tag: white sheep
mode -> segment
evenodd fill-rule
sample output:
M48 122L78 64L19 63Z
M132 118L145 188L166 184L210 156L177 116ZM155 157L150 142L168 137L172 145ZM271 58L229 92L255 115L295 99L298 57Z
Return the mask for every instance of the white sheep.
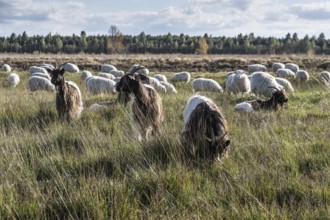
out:
M92 73L91 72L87 70L82 70L84 71L80 72L80 78L82 81L86 79L88 77L92 76Z
M46 69L49 73L56 68L51 64L44 63L39 66L42 67Z
M227 74L226 87L226 91L229 91L227 92L235 94L244 93L249 93L250 91L250 81L247 75L242 71L238 70L238 71Z
M299 66L297 64L291 63L286 63L285 65L285 69L289 69L293 71L295 73L297 73L299 70Z
M303 82L307 82L309 79L309 75L307 71L303 70L300 70L296 72L296 79L299 81Z
M149 77L150 85L158 92L166 93L166 87L160 83L160 81L154 77Z
M11 72L11 68L10 65L6 64L3 64L2 66L2 70L6 72Z
M110 79L105 78L98 76L90 76L92 77L87 77L86 80L87 92L94 95L96 94L105 93L113 93L115 92L115 88L114 87L116 83L116 82Z
M115 66L108 64L103 64L101 67L101 72L111 73L109 72L113 70L117 70L117 68Z
M47 91L51 91L52 93L55 89L55 87L51 82L51 81L43 77L37 76L31 76L28 81L28 85L30 90L33 91L42 90Z
M99 111L105 109L107 108L105 107L107 106L103 105L97 103L92 104L89 108L91 111Z
M284 91L290 92L294 92L294 90L290 82L291 81L287 81L289 80L283 78L275 77L275 79L277 82L278 83L286 90Z
M29 69L29 71L31 75L36 72L40 72L43 73L48 74L48 71L43 67L35 66L31 66Z
M192 85L194 92L202 91L217 92L218 92L222 93L223 91L222 87L219 84L219 83L212 79L204 78L197 78L199 79L195 79L192 81Z
M327 84L329 84L330 82L330 72L326 71L322 71L320 74L321 81Z
M252 64L248 66L248 72L251 73L263 71L267 71L265 70L267 69L265 65L259 64Z
M100 72L99 74L98 72L98 76L109 79L114 80L116 77L113 75L109 73Z
M191 76L189 72L177 72L179 73L175 73L171 80L173 82L180 82L180 81L188 83L190 80Z
M47 73L39 72L35 72L30 76L38 76L46 78L49 80L51 79L50 75Z
M286 78L295 78L295 73L290 69L281 68L276 71L276 75L277 77Z
M167 77L165 75L161 74L156 74L154 77L160 81L165 82L167 82Z
M164 87L165 85L166 91L166 93L178 93L176 89L173 84L172 84L168 82L160 81L160 82Z
M272 96L272 95L275 91L283 89L283 87L279 84L277 82L273 76L268 73L264 72L255 72L250 76L250 80L251 92L257 95L262 95L268 97Z
M70 63L66 63L62 64L63 69L67 72L74 73L78 73L80 72L79 68L76 64Z
M276 73L278 69L284 69L285 68L285 64L284 63L276 62L272 64L272 69L274 73Z
M147 75L149 74L149 72L148 68L145 67L139 64L133 64L130 69L129 72L131 72L134 70L132 69L137 69L138 67L138 69L137 73ZM141 68L142 67L144 68Z
M19 76L15 73L11 73L7 78L8 85L12 87L16 87L20 82L20 80Z
M112 71L108 72L116 77L121 77L125 75L124 71L120 70L110 70Z

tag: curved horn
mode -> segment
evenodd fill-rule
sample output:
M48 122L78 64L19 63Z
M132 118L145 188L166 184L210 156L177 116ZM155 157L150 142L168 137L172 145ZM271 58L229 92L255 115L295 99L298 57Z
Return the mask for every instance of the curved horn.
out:
M272 88L279 92L280 90L277 88L273 86L269 86L268 88Z
M63 66L69 62L64 62L66 63L61 64L58 69L61 69L59 70L63 69Z
M141 69L144 69L146 67L142 66L137 66L139 67L135 67L127 74L132 74L132 75Z

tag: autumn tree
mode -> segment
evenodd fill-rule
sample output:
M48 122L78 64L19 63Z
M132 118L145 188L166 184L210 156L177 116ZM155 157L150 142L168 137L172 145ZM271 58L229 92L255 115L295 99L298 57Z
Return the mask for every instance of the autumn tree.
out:
M108 52L113 53L122 53L124 50L124 43L123 45L124 38L122 34L119 29L118 29L116 25L111 25L111 27L109 29L109 35L108 39L107 48Z
M203 37L199 37L198 42L198 44L196 52L199 54L207 54L208 50L208 45L206 39Z

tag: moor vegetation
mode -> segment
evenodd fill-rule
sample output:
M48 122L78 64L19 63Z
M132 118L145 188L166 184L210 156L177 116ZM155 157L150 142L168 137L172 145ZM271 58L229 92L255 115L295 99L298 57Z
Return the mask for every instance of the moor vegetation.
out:
M58 118L55 105L55 94L48 92L30 92L27 86L28 72L22 69L17 72L21 78L21 83L15 88L11 88L6 85L6 78L9 73L0 72L0 219L327 219L330 215L330 145L329 136L330 114L330 89L322 84L318 77L319 72L310 68L310 80L306 83L292 82L296 92L288 95L289 100L284 109L275 112L263 111L248 114L234 111L235 104L247 100L254 99L253 95L235 96L217 93L201 93L211 98L222 110L227 119L231 144L228 156L221 164L197 167L190 166L190 159L185 152L188 147L183 143L181 135L183 127L183 110L187 100L193 93L191 84L175 83L178 94L161 94L163 102L165 119L160 129L160 134L143 143L137 141L130 126L128 114L129 110L121 105L112 105L100 111L93 111L88 108L91 104L115 99L117 95L91 95L86 93L85 83L80 81L79 74L65 73L66 79L75 81L81 89L85 108L80 119L72 124ZM196 71L191 73L193 78L206 77L214 79L225 87L226 71L212 72ZM162 72L170 78L174 72ZM150 67L151 75L155 73Z

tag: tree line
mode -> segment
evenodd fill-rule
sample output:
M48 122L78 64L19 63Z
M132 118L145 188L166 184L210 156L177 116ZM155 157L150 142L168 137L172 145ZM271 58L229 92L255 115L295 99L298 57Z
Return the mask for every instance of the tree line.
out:
M85 31L81 31L80 35L72 34L72 36L62 36L58 34L49 34L45 36L35 35L29 37L25 31L21 34L12 33L9 37L0 37L0 53L59 53L76 54L80 53L95 54L143 54L147 53L154 54L168 54L172 53L193 54L292 54L330 54L330 40L325 38L325 36L322 32L318 37L314 36L310 37L307 35L300 39L297 33L289 34L281 38L256 36L252 33L244 35L240 34L234 37L216 37L206 34L203 36L190 36L185 34L175 35L169 33L165 35L152 36L142 32L136 36L121 34L115 25L110 27L108 35L94 35L88 36Z

